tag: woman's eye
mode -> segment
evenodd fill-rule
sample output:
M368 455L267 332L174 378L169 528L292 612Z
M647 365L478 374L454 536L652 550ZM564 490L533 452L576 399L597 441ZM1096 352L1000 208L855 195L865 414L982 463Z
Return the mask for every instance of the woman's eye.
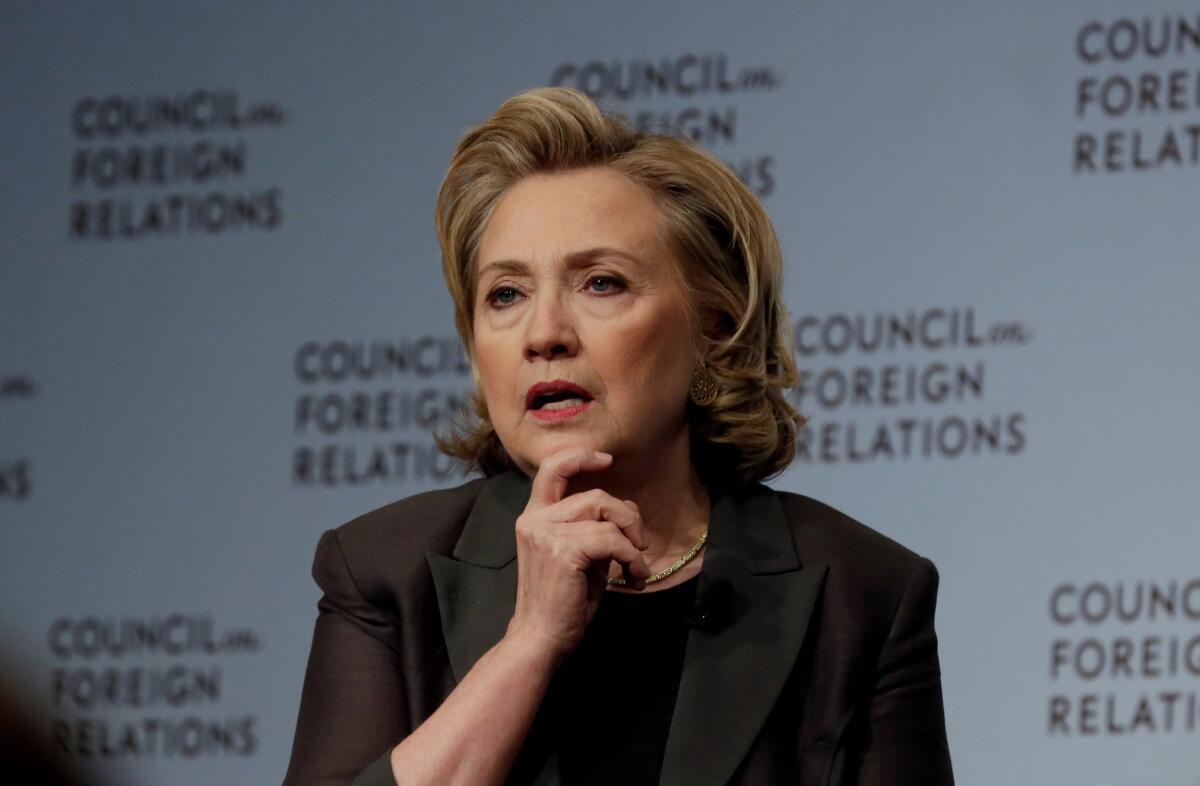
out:
M494 290L488 295L487 300L490 305L502 307L513 304L519 294L515 287L500 287Z
M610 276L595 276L589 279L588 285L591 291L598 293L607 293L619 290L622 286L621 282L615 278Z

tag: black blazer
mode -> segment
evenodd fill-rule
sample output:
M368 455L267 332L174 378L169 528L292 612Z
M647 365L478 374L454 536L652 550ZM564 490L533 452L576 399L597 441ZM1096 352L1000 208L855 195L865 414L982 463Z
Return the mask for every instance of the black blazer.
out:
M755 484L732 491L712 490L713 504L702 574L733 587L730 621L718 631L691 630L661 777L662 784L831 784L867 786L953 784L944 724L934 616L938 576L931 562L833 509L809 498ZM477 659L503 636L514 608L516 583L514 522L527 502L531 481L520 474L510 473L404 499L322 535L312 571L322 592L286 786L393 786L387 752L435 710ZM538 717L509 779L514 783L558 783L551 719Z

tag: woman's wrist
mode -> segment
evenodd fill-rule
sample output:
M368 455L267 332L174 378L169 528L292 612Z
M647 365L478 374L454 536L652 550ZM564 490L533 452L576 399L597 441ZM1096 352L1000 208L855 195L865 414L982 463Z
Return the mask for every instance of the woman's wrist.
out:
M495 782L505 776L548 688L559 662L554 650L537 637L510 630L505 636L483 655L439 708L410 735L391 750L389 760L397 783Z
M531 676L544 676L548 682L565 657L565 653L561 653L555 643L547 638L523 629L515 629L510 625L505 635L493 649L496 657L511 661L528 671Z

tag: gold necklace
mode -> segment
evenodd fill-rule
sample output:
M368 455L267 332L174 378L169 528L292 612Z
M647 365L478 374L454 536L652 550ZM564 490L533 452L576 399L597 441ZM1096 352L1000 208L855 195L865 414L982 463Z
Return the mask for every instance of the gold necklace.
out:
M647 585L661 581L678 571L694 558L704 546L708 535L708 528L706 527L698 541L684 556L668 567L653 574L643 581ZM610 577L606 580L609 585L626 586L628 582L622 577Z

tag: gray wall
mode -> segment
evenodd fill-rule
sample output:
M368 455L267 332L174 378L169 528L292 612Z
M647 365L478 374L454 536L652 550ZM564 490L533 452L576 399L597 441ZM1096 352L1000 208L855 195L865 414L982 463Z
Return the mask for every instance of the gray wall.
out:
M271 783L283 776L318 595L307 572L318 533L374 506L421 490L459 482L433 453L427 426L453 410L469 385L440 276L432 220L433 198L456 137L515 91L556 81L594 91L646 124L671 123L698 135L763 194L788 256L787 293L810 386L797 394L812 423L807 456L774 483L827 501L934 559L944 577L938 618L951 747L962 784L1195 784L1200 770L1200 567L1195 502L1200 271L1196 223L1200 96L1200 11L1169 3L796 3L412 4L7 4L0 9L1 290L0 296L0 610L7 685L45 713L45 735L95 773L125 784ZM381 399L391 418L361 427L335 416L358 395ZM159 100L192 107L194 124L141 124ZM663 89L627 81L648 62L680 76ZM876 319L899 326L874 346ZM845 341L860 320L864 342Z

